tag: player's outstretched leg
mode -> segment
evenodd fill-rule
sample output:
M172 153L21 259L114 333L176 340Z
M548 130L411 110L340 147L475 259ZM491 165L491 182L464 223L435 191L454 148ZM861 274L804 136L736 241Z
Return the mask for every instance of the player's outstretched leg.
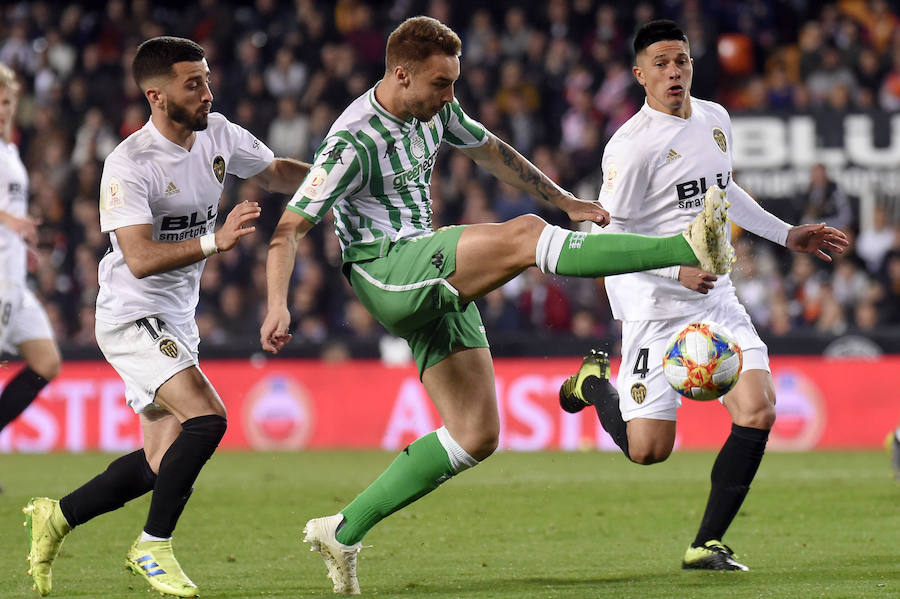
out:
M51 567L58 554L65 537L71 529L61 511L57 500L46 498L32 498L22 510L26 518L24 524L28 531L30 539L30 550L27 559L30 563L28 573L34 579L34 588L43 596L49 594L52 588L52 574Z
M139 536L128 552L126 559L126 567L135 574L143 577L153 589L163 594L173 595L177 597L194 597L199 595L198 587L187 577L174 555L171 540L157 541L141 541Z
M578 372L567 379L560 388L559 395L560 406L567 412L576 413L589 405L594 406L602 426L626 457L630 458L627 431L627 424L622 418L617 390L609 380L610 370L608 353L598 350L592 350L584 359Z
M361 541L351 545L346 545L337 540L336 531L343 519L343 515L339 513L332 516L312 519L307 522L303 530L305 534L304 541L309 543L312 551L318 551L322 556L328 571L328 576L333 582L333 589L335 593L351 595L361 594L356 572L357 556L362 547Z
M561 387L559 393L559 400L561 408L565 411L571 413L577 413L589 405L593 405L596 395L597 388L604 380L608 383L610 367L608 353L593 349L585 356L578 372L568 378Z
M733 551L719 540L711 540L706 542L704 546L696 547L690 547L685 554L682 565L682 569L720 570L737 571L749 571L748 567L738 562Z
M727 212L728 204L725 199L725 192L715 185L706 190L703 209L691 223L683 234L698 260L701 269L718 274L728 274L731 270L732 264L735 260L735 253L727 238Z

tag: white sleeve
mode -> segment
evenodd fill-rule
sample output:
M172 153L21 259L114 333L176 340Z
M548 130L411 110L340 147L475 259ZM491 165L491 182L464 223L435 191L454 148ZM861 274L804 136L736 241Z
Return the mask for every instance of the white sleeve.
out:
M748 193L735 183L733 178L726 188L726 198L730 204L728 215L733 222L744 229L780 245L784 246L791 225L785 222L763 209Z
M154 220L149 205L149 193L150 183L138 165L131 161L112 153L105 161L101 178L100 191L100 222L102 232L106 233L122 227L140 224L153 224Z
M232 153L227 165L227 172L244 179L257 175L272 163L274 159L274 152L243 127L226 120L232 147Z
M641 206L646 195L650 177L644 153L618 140L613 140L608 144L604 154L602 163L604 178L598 200L610 214L610 223L604 229L594 226L591 230L613 233L628 232L628 220L640 212ZM646 273L665 278L678 279L680 266L673 266L643 271Z

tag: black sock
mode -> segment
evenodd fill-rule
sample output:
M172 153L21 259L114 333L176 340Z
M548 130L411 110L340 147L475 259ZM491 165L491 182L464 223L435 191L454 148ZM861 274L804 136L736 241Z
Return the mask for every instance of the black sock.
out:
M144 494L153 489L157 477L148 464L144 451L142 449L121 457L112 462L105 471L60 500L60 509L71 527L82 524L99 515L120 508L127 502Z
M0 431L22 413L49 381L38 374L26 365L18 374L7 383L0 397Z
M701 525L693 545L700 546L712 539L721 540L742 504L763 457L769 431L745 427L733 424L731 433L718 455L711 472L711 489Z
M214 452L226 431L227 422L224 417L217 415L207 415L189 419L182 423L182 431L163 456L154 490L144 531L153 536L164 538L171 537L178 519L192 491L192 486L204 465Z
M627 433L627 424L622 417L619 405L619 398L616 388L607 380L602 380L596 377L587 377L582 387L584 395L594 406L602 426L626 457L630 458Z

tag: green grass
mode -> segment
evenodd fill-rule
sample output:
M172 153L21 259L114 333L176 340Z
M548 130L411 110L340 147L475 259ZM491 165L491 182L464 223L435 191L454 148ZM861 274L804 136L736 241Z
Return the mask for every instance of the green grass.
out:
M700 598L721 599L766 598L896 598L900 593L900 488L891 478L887 455L877 452L829 452L767 455L744 509L725 538L752 571L745 573L682 572L679 560L696 531L705 502L713 453L675 453L666 464L640 468L616 454L591 453L500 454L378 525L366 538L359 569L364 596L415 598ZM380 452L234 453L218 453L204 471L176 533L175 548L184 569L201 588L203 598L333 597L321 559L299 541L299 532L307 518L336 512L386 466L393 456ZM27 546L20 508L32 494L58 497L104 468L111 455L0 455L0 480L7 491L0 495L0 598L38 598L25 574ZM147 496L73 531L54 567L54 596L113 599L149 598L143 582L124 571L124 554L144 523L148 502Z

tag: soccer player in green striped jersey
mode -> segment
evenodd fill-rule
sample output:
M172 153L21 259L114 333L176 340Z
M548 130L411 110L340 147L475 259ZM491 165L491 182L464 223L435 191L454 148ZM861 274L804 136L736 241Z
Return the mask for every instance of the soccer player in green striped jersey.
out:
M534 265L547 272L573 276L592 277L685 264L726 272L733 253L725 238L725 202L716 187L707 195L710 208L687 233L664 238L619 234L587 234L549 225L535 214L524 215L503 223L433 228L429 181L441 141L457 148L501 181L549 201L574 220L607 225L610 214L597 202L581 201L559 186L508 145L466 114L454 97L454 84L460 73L461 41L451 29L429 17L414 17L401 24L388 38L385 77L341 113L317 151L313 167L285 210L270 243L267 262L268 312L261 329L262 348L275 354L290 340L287 294L298 241L331 210L343 253L343 270L361 302L392 333L408 340L426 390L441 415L444 426L408 445L378 479L336 515L308 521L305 540L323 555L336 593L357 594L356 560L363 536L382 519L435 489L439 484L491 455L497 446L500 428L491 355L480 316L473 301Z

